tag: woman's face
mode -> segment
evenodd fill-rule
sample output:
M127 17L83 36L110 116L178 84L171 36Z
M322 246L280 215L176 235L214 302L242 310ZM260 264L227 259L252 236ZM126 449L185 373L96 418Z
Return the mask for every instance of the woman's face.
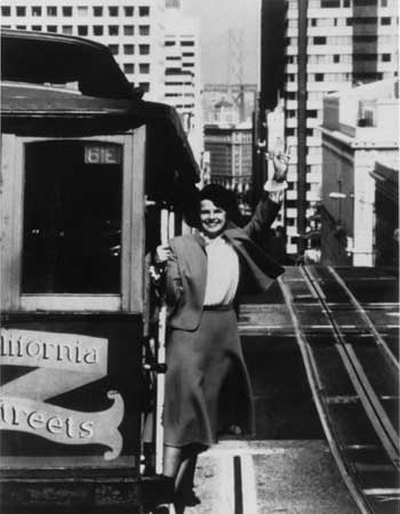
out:
M226 223L226 211L216 205L213 201L208 199L203 199L200 204L200 218L201 230L207 237L212 238L218 237L223 231L225 227Z

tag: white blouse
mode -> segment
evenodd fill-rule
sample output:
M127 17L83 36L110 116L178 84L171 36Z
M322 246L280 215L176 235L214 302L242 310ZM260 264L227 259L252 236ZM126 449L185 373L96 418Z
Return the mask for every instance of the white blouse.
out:
M206 251L208 260L207 271L207 277L204 306L225 305L232 303L236 293L239 281L239 260L238 256L229 243L221 237L211 240L206 240Z

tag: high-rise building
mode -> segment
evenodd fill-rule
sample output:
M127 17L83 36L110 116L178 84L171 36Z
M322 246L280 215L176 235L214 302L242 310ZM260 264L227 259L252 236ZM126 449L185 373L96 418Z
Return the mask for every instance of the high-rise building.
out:
M283 0L277 5L278 0L263 0L264 10L269 16L268 26L274 26L273 16L277 17L277 23L281 26L282 12L286 13L283 51L285 63L283 81L280 80L279 62L274 64L274 60L262 58L262 62L269 62L270 75L276 83L274 91L268 90L265 104L267 108L274 103L281 90L285 101L285 143L291 155L288 178L289 185L284 210L288 239L288 253L298 253L306 232L309 218L313 216L315 207L320 198L322 170L322 154L320 126L322 122L322 102L325 94L337 91L349 86L393 77L398 73L398 0ZM262 54L279 51L263 41ZM285 12L281 8L283 3L286 7Z
M122 70L133 85L145 90L145 100L162 101L175 107L181 116L197 159L200 160L202 148L202 137L199 34L199 27L195 20L184 17L181 12L180 0L95 0L27 0L20 0L16 3L12 0L3 0L1 7L1 22L3 27L15 29L59 33L87 38L107 45Z
M122 70L133 85L142 87L146 92L146 99L162 100L164 94L163 87L164 61L164 32L159 28L163 21L165 0L131 0L125 3L118 0L97 0L93 2L89 0L51 0L21 0L17 2L10 0L3 0L1 7L2 26L7 28L59 33L83 37L99 42L108 46Z
M166 0L166 12L164 22L165 67L164 78L164 101L176 108L181 117L185 131L186 131L195 156L199 161L203 148L203 128L201 102L200 47L199 37L200 33L198 20L184 15L181 10L179 0Z

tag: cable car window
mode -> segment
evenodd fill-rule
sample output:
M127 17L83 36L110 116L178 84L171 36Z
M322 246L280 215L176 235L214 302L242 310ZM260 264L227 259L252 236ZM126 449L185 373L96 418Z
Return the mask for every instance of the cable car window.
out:
M121 292L121 239L122 217L122 145L90 141L53 141L26 144L25 165L23 254L23 271L22 288L24 293L116 294Z

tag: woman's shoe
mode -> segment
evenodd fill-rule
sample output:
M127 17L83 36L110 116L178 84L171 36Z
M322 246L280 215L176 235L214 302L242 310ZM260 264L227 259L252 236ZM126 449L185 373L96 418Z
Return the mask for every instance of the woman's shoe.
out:
M169 514L170 512L169 507L167 506L157 506L156 508L152 510L152 514Z
M196 495L192 488L191 490L186 490L181 492L177 494L177 502L179 502L184 505L188 507L193 507L199 505L201 502L200 498Z

